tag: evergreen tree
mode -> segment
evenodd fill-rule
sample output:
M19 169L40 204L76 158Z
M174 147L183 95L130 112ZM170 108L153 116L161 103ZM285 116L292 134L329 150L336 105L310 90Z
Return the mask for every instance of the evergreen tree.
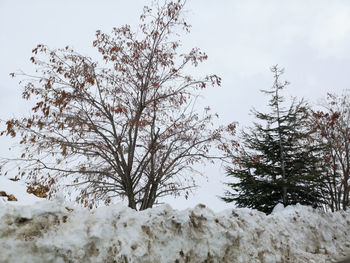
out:
M242 132L242 144L233 168L227 168L227 176L236 178L234 183L226 183L234 191L227 191L223 200L227 202L235 202L238 207L247 207L257 209L266 213L271 213L273 208L276 204L281 203L285 206L298 203L315 207L322 206L322 188L321 169L318 165L319 161L317 154L320 149L311 141L307 127L307 104L302 100L297 102L294 98L289 108L282 107L283 99L279 92L287 86L288 82L281 83L279 79L284 70L276 66L271 69L274 75L274 84L271 90L263 90L262 92L271 96L269 102L270 112L266 114L253 110L254 116L261 121L255 122L248 132Z

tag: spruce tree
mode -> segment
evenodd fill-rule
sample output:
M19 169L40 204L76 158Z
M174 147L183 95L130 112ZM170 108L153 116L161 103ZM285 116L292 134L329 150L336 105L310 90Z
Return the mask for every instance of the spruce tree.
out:
M226 183L233 191L227 191L223 200L227 202L235 202L238 207L247 207L256 209L266 213L271 213L276 204L281 203L285 206L298 203L315 207L322 206L322 169L318 166L319 162L317 155L319 148L311 142L307 121L308 107L304 100L299 101L293 100L289 107L282 107L284 99L279 92L289 84L288 82L280 83L280 77L284 70L276 66L271 69L274 75L274 84L271 90L262 90L262 92L270 96L269 105L271 112L263 113L253 110L254 116L258 119L248 131L242 133L242 141L241 148L235 159L234 167L227 168L227 175L234 178L235 183Z

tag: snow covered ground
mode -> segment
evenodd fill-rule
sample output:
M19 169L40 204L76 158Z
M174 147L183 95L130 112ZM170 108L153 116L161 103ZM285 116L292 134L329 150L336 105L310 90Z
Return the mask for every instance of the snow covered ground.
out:
M269 216L251 209L241 209L227 210L216 213L202 205L182 211L175 210L166 205L140 212L135 211L121 205L117 205L90 210L66 203L61 199L53 201L36 199L41 201L25 205L15 202L0 202L0 262L36 262L204 262L265 262L312 262L310 263L334 262L350 254L350 212L327 213L302 206L276 207L275 211Z

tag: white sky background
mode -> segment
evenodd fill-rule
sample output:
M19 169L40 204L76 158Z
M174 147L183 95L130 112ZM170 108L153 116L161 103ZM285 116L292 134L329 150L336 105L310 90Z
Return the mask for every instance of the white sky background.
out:
M273 81L269 67L276 64L286 68L285 78L292 83L284 94L305 98L314 104L329 92L340 93L349 87L350 79L350 0L328 0L187 0L188 21L193 25L190 35L183 35L182 41L184 48L199 47L208 54L209 60L196 70L205 73L215 73L223 78L222 87L204 91L205 103L220 115L222 123L237 121L243 126L249 126L253 118L248 113L252 107L264 111L268 98L261 94L259 90L270 88ZM92 45L97 28L109 33L112 28L127 24L136 25L143 6L151 1L137 0L31 0L0 0L0 119L23 115L29 112L22 99L17 78L11 79L8 73L20 70L28 72L34 71L30 62L31 50L41 42L55 49L69 45L82 54L96 55ZM202 202L216 211L232 206L219 201L216 196L223 193L224 170L219 165L200 167L209 180L198 180L200 187L189 200L168 198L165 200L175 208L186 208ZM0 137L0 156L9 156L7 149L10 144L8 138Z

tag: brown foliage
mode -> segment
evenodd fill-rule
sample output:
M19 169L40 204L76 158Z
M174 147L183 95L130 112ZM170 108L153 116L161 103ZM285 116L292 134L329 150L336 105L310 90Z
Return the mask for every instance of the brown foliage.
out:
M50 189L49 190L49 186L40 184L41 183L36 182L27 186L27 193L32 194L33 194L38 197L42 198L46 198L48 197L48 193Z
M350 194L350 101L349 94L345 92L344 94L340 96L333 94L328 94L324 111L313 111L311 118L312 123L317 135L315 139L325 146L323 153L324 164L322 165L326 168L327 178L327 186L329 198L329 206L332 211L344 209L345 210L349 207L350 203L349 192Z
M12 194L8 194L4 191L0 191L0 197L7 197L7 200L10 201L18 201L16 197Z
M225 139L224 133L234 134L235 126L212 128L212 122L216 115L207 110L201 115L194 110L198 91L209 86L220 86L221 80L217 75L211 75L198 79L185 73L188 67L196 66L207 59L207 55L197 48L183 54L179 52L180 43L176 38L180 29L189 32L190 27L182 16L185 1L166 1L163 6L145 7L137 33L127 25L113 29L112 34L106 34L98 30L93 45L97 48L103 59L102 66L88 57L80 55L69 47L53 50L42 44L33 49L32 63L36 65L38 74L24 84L23 99L35 101L31 117L8 120L7 129L0 134L20 138L20 142L23 147L23 159L32 163L32 168L26 170L27 176L44 185L55 185L68 176L80 190L77 201L89 206L100 200L110 204L112 198L117 196L126 198L130 207L141 209L151 208L159 197L170 194L176 195L193 187L194 182L192 165L204 159L222 158L230 155L236 142ZM217 156L210 155L209 150L214 146L218 146L224 154ZM51 175L43 176L43 170L49 170Z
M8 201L18 201L16 197L14 195L10 194L8 197Z

